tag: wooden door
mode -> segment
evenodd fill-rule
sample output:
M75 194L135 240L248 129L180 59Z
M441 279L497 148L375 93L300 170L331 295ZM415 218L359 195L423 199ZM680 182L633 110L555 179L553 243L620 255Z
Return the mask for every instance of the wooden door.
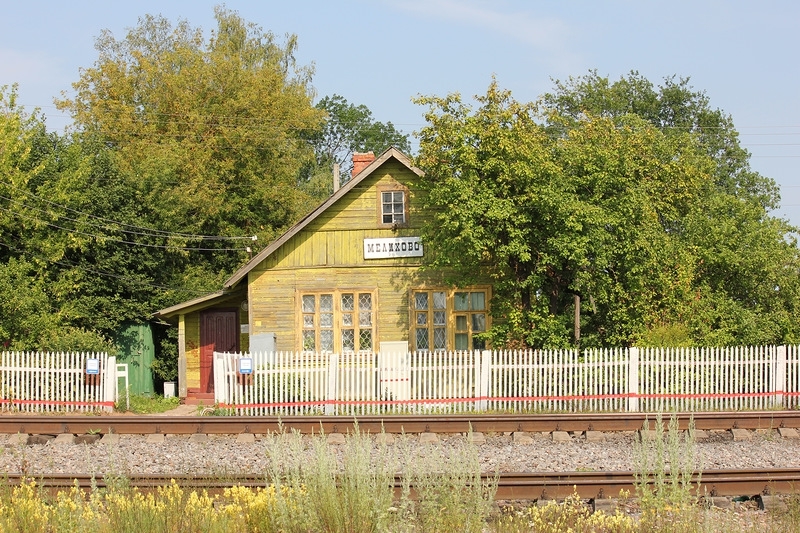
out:
M238 314L236 310L214 310L201 313L200 335L201 339L200 368L200 393L214 393L213 365L213 352L237 352L239 348Z

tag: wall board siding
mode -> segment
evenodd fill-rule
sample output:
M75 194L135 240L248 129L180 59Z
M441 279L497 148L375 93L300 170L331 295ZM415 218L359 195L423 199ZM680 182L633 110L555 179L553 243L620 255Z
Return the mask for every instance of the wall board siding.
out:
M364 181L329 208L251 271L251 276L270 269L321 266L365 265L363 257L363 239L399 236L419 236L419 230L425 219L419 208L420 192L413 188L417 176L400 165L387 165L375 176ZM408 186L410 226L396 230L378 227L378 198L376 189L378 185L398 183ZM416 265L419 261L416 257L381 261L386 264Z
M252 323L251 333L276 333L277 350L292 351L301 349L298 322L300 311L299 295L305 292L320 292L336 290L346 292L370 291L375 293L376 324L375 335L375 347L380 341L399 340L408 340L409 330L409 294L412 287L443 283L439 277L420 273L417 267L402 268L395 266L385 266L352 268L326 268L287 270L275 270L262 273L250 283L250 295Z
M254 268L250 275L257 275L267 270L312 267L339 266L389 266L394 265L411 266L420 264L420 257L364 260L363 243L365 238L381 238L419 236L419 231L405 228L395 231L388 229L365 229L357 228L351 230L306 232L302 231L283 245L292 249L287 253L278 255L274 254L266 259L264 268Z
M379 173L362 182L345 196L317 217L313 224L314 230L333 231L353 229L354 227L369 228L375 228L378 223L378 196L377 187L385 185L401 185L407 187L409 191L409 204L410 224L414 227L421 226L422 218L418 207L422 198L420 191L416 190L414 185L418 178L415 174L400 166L386 165Z
M185 318L186 356L187 366L186 370L187 388L198 388L200 385L200 327L199 312L189 313Z
M376 323L375 333L377 342L388 339L405 340L408 334L408 326L400 327L398 316L404 316L407 324L408 290L404 287L397 287L392 280L395 268L336 268L297 270L287 277L285 271L274 271L262 274L256 282L251 283L251 300L253 304L251 311L254 323L253 333L274 332L276 336L278 350L300 350L300 337L297 327L300 306L299 297L300 293L338 290L343 291L367 291L375 293Z

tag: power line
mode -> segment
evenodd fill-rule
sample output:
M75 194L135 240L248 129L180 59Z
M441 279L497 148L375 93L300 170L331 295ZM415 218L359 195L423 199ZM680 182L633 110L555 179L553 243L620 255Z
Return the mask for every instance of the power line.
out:
M166 113L157 112L146 115L151 120L166 119L166 125L176 131L148 131L99 128L98 132L111 138L134 136L139 142L148 137L152 138L181 140L199 134L186 129L196 127L202 130L247 127L261 141L273 141L308 142L303 139L284 134L285 131L308 131L307 124L298 125L267 117L245 117L238 115L208 115L205 120L174 120L177 118L186 117L189 113ZM800 129L800 125L788 125L786 126L747 126L733 127L740 137L753 136L800 136L800 131L775 133L771 132L747 133L748 129ZM239 143L225 142L230 149L237 150L244 148L257 149L275 149L274 145L247 143ZM703 126L694 124L687 126L668 126L669 129L700 130L726 129L728 126ZM755 146L800 146L800 143L742 143L742 147ZM392 123L393 126L426 127L428 123ZM264 134L272 134L277 127L281 128L281 134L265 137ZM354 128L355 132L368 130L370 126L363 128ZM152 146L163 146L163 143L151 143ZM777 157L796 157L794 156L773 156ZM409 136L402 131L397 133Z
M270 124L279 125L287 123L284 119L265 117L219 114L208 114L201 117L208 117L215 120L228 122L214 124L224 126L248 124ZM149 118L180 118L195 114L193 109L187 112L156 112L150 111L145 115L138 115L133 111L129 114L139 117L145 116ZM742 130L751 129L766 129L770 128L783 129L800 129L800 125L789 124L785 125L745 125L734 128L742 134ZM59 110L59 107L50 103L41 105L18 102L17 106L24 108L41 110L46 109ZM393 126L427 126L428 122L403 122L385 121L384 123L391 122ZM173 123L182 125L201 124L208 123L198 120L187 120L179 121L175 120ZM69 117L69 111L65 111L60 114L56 113L40 113L40 115L61 118ZM673 128L694 129L697 125L689 126L669 126ZM289 126L293 129L306 130L307 126L303 123L303 126ZM706 129L713 129L709 126L700 126ZM73 95L72 99L77 101L77 96ZM770 135L768 134L747 134L751 135ZM727 126L719 126L716 128L727 128Z
M199 291L187 288L181 288L155 284L135 279L122 275L84 267L71 262L54 260L45 257L31 252L27 250L23 250L7 243L0 241L0 245L26 256L31 257L53 264L70 268L74 268L88 273L110 278L118 279L139 286L143 286L157 289L173 291L199 295L204 295L210 293L207 291Z
M117 231L133 235L161 238L177 236L180 234L164 234L137 232L120 229L116 229L101 225L83 221L73 218L56 214L46 210L25 204L15 199L0 195L0 199L4 199L28 209L43 213L76 223L85 224L109 231ZM254 238L248 237L204 237L203 240L237 240L242 239L255 240ZM99 218L88 214L84 215L94 218Z
M53 202L24 189L16 187L4 181L5 185L13 189L28 195L42 202L76 214L113 224L138 230L143 230L151 233L140 233L121 229L117 230L125 233L157 237L175 237L196 240L249 240L253 241L257 240L257 236L214 236L189 234L152 229L120 222L115 220L97 216L92 214L73 209L58 203ZM19 201L0 195L0 197L16 203L20 203ZM74 219L67 217L62 217L72 221L81 222ZM41 209L27 206L22 204L24 206L41 211ZM103 227L96 224L90 224L99 227Z
M248 248L212 248L186 247L163 245L157 245L145 243L141 243L112 238L101 235L97 235L81 231L76 229L66 228L31 215L27 215L17 212L9 212L12 216L30 219L42 223L46 225L69 233L82 235L104 241L115 242L117 243L150 248L163 249L182 251L248 251Z

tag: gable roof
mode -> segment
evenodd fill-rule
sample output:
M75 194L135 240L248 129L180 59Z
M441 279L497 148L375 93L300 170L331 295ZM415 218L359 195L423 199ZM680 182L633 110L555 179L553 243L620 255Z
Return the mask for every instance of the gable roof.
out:
M390 159L395 159L420 177L425 174L419 169L412 165L410 158L395 148L390 147L319 206L289 229L280 237L265 248L231 276L223 285L224 289L230 289L236 286L249 272L300 231L312 222L333 204L368 177L377 169Z

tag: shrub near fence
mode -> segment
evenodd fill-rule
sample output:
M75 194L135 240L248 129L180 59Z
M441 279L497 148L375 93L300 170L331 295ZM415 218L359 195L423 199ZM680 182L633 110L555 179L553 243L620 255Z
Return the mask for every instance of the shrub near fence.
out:
M766 346L760 347L686 348L635 348L579 351L557 350L454 352L424 352L401 354L335 354L273 353L239 354L215 353L215 400L221 406L233 408L240 414L296 415L313 414L361 415L391 413L494 411L523 412L637 411L648 412L680 411L796 409L800 382L800 363L797 346ZM251 358L253 374L245 377L237 372L240 358Z
M30 412L79 411L112 410L114 406L116 382L115 358L102 353L1 352L0 357L0 409ZM88 359L96 359L98 363L98 374L89 375L86 371L86 363Z

